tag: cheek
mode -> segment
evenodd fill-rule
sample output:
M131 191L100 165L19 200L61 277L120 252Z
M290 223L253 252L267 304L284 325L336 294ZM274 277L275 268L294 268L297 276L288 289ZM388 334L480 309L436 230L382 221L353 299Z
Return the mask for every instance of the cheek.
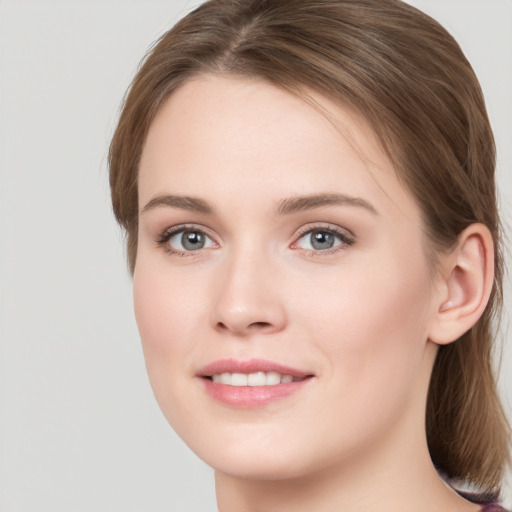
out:
M429 364L424 358L428 285L424 272L417 268L406 272L391 260L389 265L369 266L356 272L353 268L323 283L317 281L314 295L308 294L297 307L308 313L296 318L302 318L301 331L306 332L324 358L325 383L323 400L317 412L322 418L322 425L318 427L322 438L331 439L332 453L338 455L350 446L371 444L393 429L398 419L411 411L415 411L414 417L423 418L422 400L428 380ZM333 408L324 404L337 404Z
M142 264L137 263L134 279L133 291L134 295L134 308L136 320L145 352L156 355L164 353L170 348L170 344L164 341L173 335L173 330L178 328L175 320L181 317L176 310L179 306L179 301L175 300L175 296L171 293L166 279L156 275L156 271Z
M170 350L180 350L180 340L187 337L197 324L200 312L202 310L204 290L198 284L198 279L193 276L189 279L183 273L170 271L168 267L157 258L153 257L146 257L143 251L137 258L137 264L135 269L133 287L135 316L143 344L152 352L166 352Z
M376 340L368 335L371 331L396 335L397 342L403 332L422 326L421 316L428 304L429 284L424 269L405 270L392 263L385 265L361 267L355 270L351 267L323 276L316 276L314 285L304 283L308 293L290 295L291 299L297 296L296 307L304 310L306 322L314 323L319 332L338 330L340 340L350 343L351 339L358 339L358 347L361 342L374 344Z
M377 403L384 397L380 391L396 389L394 397L407 392L405 382L414 382L421 367L426 340L429 286L426 264L422 257L411 259L415 264L403 265L400 257L392 253L376 262L342 268L338 275L325 276L324 280L317 281L313 292L301 298L297 308L306 312L302 316L302 329L307 331L329 363L329 371L341 389L349 389L355 408L364 403L368 406L368 399Z
M203 435L202 431L192 435L197 429L197 397L192 398L190 394L190 385L194 372L191 362L197 359L199 334L196 327L204 320L204 305L200 287L190 287L190 281L172 273L153 258L147 260L142 256L138 258L134 276L134 309L143 349L147 372L154 395L166 419L183 439L193 438L201 440Z
M180 385L176 380L191 374L192 370L184 363L189 360L195 346L189 341L194 338L192 332L198 323L202 300L198 293L191 293L190 289L154 261L146 261L142 254L138 259L134 275L133 291L135 316L141 339L148 375L156 397L165 413L173 409L170 391Z

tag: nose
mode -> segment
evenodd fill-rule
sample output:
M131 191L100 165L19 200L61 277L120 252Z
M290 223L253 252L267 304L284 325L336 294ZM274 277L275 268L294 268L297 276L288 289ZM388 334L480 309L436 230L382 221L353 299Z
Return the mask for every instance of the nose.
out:
M211 323L215 330L241 337L245 337L255 334L269 334L278 332L284 329L287 321L279 276L271 261L259 255L247 253L234 255L223 263L214 285L213 302L211 314Z

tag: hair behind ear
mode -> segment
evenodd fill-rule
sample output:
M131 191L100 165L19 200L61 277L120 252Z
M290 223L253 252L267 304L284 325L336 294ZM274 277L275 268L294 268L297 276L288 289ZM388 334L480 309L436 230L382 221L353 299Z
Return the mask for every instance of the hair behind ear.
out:
M487 489L499 490L499 484L507 463L504 455L508 453L510 448L510 432L506 417L502 408L495 382L490 345L481 343L482 339L490 339L489 321L479 323L455 342L444 346L440 346L432 376L427 409L427 437L432 458L435 464L444 470L452 478L471 481Z

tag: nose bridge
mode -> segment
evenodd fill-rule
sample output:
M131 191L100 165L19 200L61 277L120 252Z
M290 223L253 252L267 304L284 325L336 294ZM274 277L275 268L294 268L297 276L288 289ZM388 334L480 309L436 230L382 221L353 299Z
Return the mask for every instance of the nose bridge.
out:
M256 247L250 240L233 248L223 262L215 284L216 290L214 294L215 298L212 310L212 322L215 328L243 336L254 332L269 333L281 330L286 322L286 315L275 277L276 273L275 265L271 256L268 252Z

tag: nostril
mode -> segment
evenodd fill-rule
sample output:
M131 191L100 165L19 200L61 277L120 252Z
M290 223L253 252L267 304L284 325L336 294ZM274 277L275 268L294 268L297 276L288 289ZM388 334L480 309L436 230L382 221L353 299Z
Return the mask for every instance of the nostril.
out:
M248 334L251 332L263 331L267 331L272 329L272 323L268 322L260 321L242 325L233 325L222 322L217 322L217 329L221 331L232 331L237 332L241 334Z
M271 332L275 329L274 328L273 324L269 322L259 321L258 322L254 322L249 324L246 330L247 330L248 333L267 333Z
M217 325L217 327L221 330L229 330L229 328L222 322L218 322Z
M250 324L249 327L262 328L264 328L270 326L271 324L267 322L254 322Z

